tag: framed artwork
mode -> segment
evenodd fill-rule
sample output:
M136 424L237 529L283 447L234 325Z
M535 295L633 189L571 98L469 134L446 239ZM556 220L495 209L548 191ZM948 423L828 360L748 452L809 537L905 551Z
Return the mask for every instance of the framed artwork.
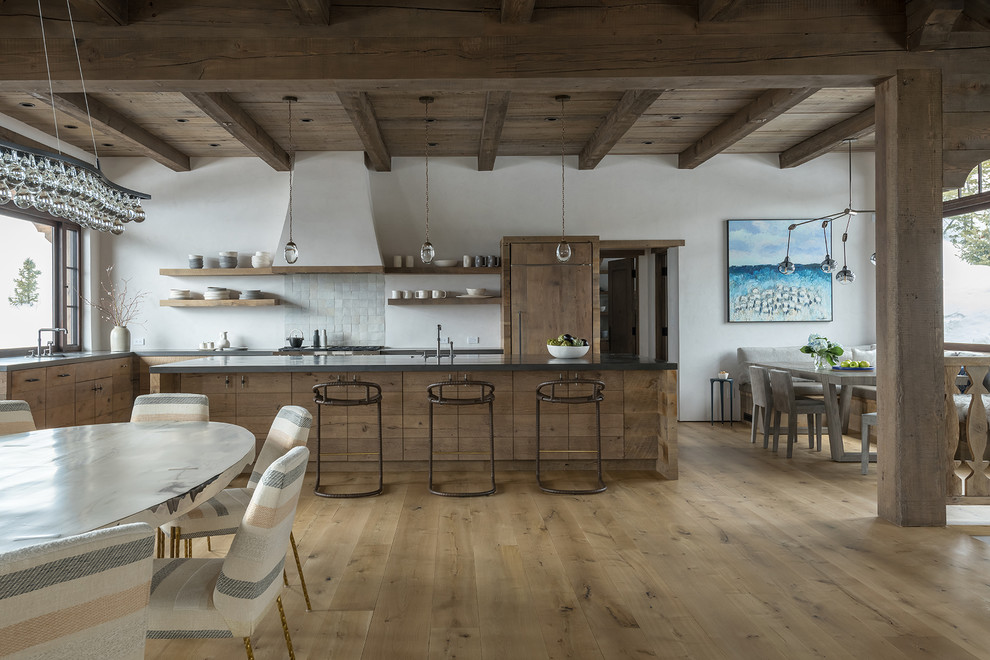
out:
M789 275L781 274L776 268L787 252L788 226L796 220L727 220L727 309L729 322L812 322L832 320L832 276L820 269L825 249L822 231L813 225L807 225L792 232L790 246L790 259L795 265L795 272Z

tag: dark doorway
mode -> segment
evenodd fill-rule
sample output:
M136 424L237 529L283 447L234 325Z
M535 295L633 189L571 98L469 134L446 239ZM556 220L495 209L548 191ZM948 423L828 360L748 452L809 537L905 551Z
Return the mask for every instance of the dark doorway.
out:
M636 282L636 258L622 258L607 260L607 289L608 293L606 308L609 333L609 351L615 353L638 355L637 325L638 321L638 298Z

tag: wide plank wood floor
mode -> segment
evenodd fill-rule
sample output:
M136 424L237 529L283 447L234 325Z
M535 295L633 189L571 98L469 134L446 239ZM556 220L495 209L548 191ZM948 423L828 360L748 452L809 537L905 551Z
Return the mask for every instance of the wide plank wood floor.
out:
M738 658L742 659L855 658L984 659L990 657L990 546L954 529L901 529L876 519L876 472L861 476L858 464L837 464L799 444L790 461L748 442L748 425L710 427L707 423L679 424L681 479L671 482L647 473L609 473L606 493L588 496L557 496L540 493L530 472L499 472L499 493L486 498L450 499L427 493L424 473L387 473L384 495L357 500L326 500L305 489L294 524L315 611L306 613L292 562L284 602L297 657L378 660L434 658L531 660L546 658ZM244 658L239 640L148 640L146 658ZM252 639L258 659L287 657L275 610ZM212 553L221 556L226 543L217 539ZM197 541L196 556L210 555Z

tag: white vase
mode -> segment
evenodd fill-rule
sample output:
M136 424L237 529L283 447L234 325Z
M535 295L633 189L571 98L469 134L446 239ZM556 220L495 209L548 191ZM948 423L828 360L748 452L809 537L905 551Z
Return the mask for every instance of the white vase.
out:
M116 326L111 330L110 337L110 350L113 352L126 352L130 351L130 333L127 327L123 326Z
M221 331L217 342L215 347L218 349L226 349L230 347L230 343L227 335L227 331Z

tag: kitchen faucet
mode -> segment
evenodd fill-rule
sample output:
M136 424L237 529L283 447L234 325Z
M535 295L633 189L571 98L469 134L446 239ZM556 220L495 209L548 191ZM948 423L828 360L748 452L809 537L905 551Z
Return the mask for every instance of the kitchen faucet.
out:
M41 357L45 355L50 356L53 354L53 346L59 332L67 335L67 330L63 328L41 328L38 332L38 343L36 353L32 354L30 351L28 357ZM48 342L46 349L43 351L41 342L43 332L53 332L53 340Z
M441 348L440 350L441 342L441 335L442 325L437 323L437 350L436 357L438 366L440 364Z

